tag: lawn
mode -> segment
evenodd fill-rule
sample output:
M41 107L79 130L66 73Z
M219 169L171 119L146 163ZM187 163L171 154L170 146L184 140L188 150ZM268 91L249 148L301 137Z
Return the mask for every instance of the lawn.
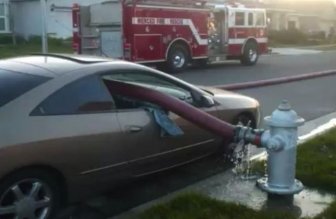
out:
M33 53L40 53L41 51L41 43L38 41L33 41L31 42L22 42L16 45L8 44L0 45L0 59L18 56L25 55ZM69 42L64 42L60 40L49 40L48 46L49 48L49 52L52 53L73 53L73 51Z
M256 211L246 207L242 205L220 201L213 199L201 194L193 193L187 193L179 196L168 203L155 206L142 213L139 217L141 219L285 219L295 219L295 217L285 212L278 212Z
M284 212L278 212L256 211L241 205L219 201L203 195L195 193L183 194L166 203L155 206L145 211L138 216L141 219L211 219L275 219L279 218L294 219L294 216ZM297 174L297 178L301 180L308 187L336 194L336 128L322 135L304 143L298 147ZM331 206L322 213L313 219L332 219L336 218L336 200ZM253 166L258 170L264 170L264 164L260 162Z

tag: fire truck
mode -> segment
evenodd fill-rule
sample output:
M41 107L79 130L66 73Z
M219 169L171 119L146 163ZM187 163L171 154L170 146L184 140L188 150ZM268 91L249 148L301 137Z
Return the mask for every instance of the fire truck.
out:
M74 4L72 12L73 20L73 47L76 53L96 55L128 60L139 63L154 63L164 66L166 70L173 73L183 71L191 63L196 63L202 65L209 63L227 60L240 60L243 65L252 65L256 64L260 55L268 52L267 44L268 40L267 33L266 13L264 9L254 7L236 3L225 3L221 1L173 0L113 0L87 6Z

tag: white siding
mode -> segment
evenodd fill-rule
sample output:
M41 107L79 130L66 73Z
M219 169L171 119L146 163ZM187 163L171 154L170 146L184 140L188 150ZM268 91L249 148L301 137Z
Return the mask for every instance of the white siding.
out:
M57 6L66 7L72 7L73 4L76 3L84 5L92 4L102 2L107 0L47 0L47 12L48 20L47 24L48 28L48 34L53 37L62 38L67 38L72 36L72 15L70 10L57 10L51 11L50 9L53 4ZM16 33L25 37L26 38L32 35L41 35L41 14L40 1L38 0L37 1L17 2L12 2L12 8L14 25L14 29Z

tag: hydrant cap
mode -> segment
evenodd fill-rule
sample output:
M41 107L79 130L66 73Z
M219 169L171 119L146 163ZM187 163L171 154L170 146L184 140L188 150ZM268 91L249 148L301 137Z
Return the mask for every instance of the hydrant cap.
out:
M276 110L274 111L273 111L272 115L265 118L265 121L267 125L275 127L297 127L304 124L304 119L298 116L297 114L291 107L287 100L283 100Z
M292 109L291 106L287 100L282 100L282 101L278 107L279 110L288 111Z

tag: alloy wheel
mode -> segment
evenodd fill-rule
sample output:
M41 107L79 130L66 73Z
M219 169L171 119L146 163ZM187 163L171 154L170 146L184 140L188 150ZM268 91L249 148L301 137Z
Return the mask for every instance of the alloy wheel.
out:
M50 214L52 203L52 193L49 187L43 182L37 179L26 179L16 183L11 186L5 191L1 197L0 202L0 218L5 219L46 219Z

